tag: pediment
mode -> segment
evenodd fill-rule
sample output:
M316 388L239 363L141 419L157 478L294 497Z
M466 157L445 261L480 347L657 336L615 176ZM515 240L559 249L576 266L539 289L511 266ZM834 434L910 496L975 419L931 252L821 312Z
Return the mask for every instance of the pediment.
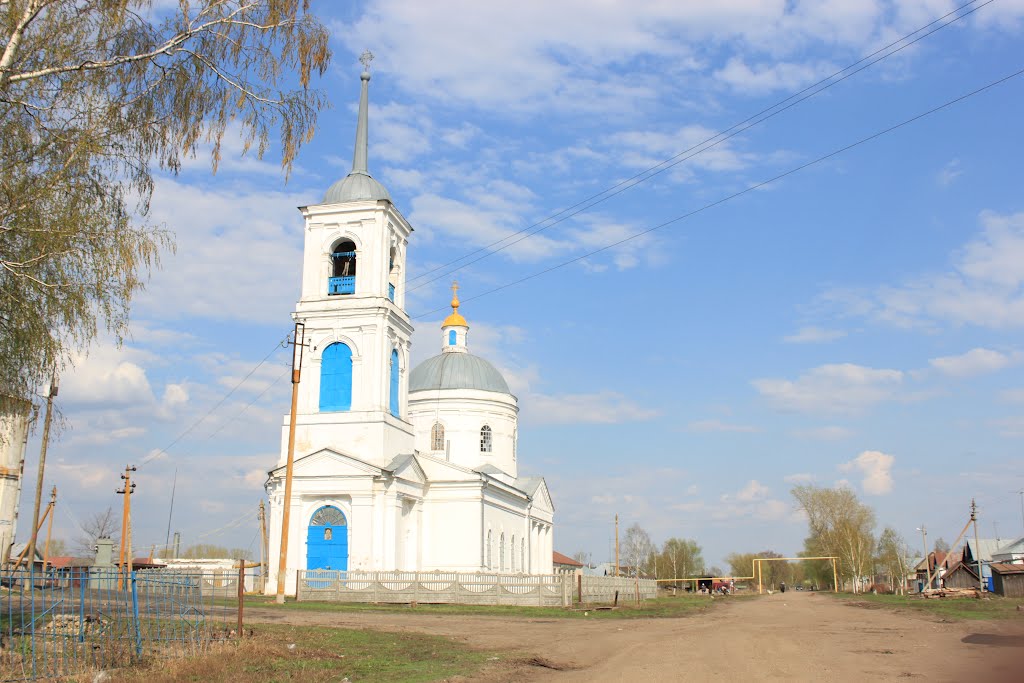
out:
M427 483L428 478L425 472L418 462L416 456L399 456L388 466L394 477L422 484Z
M297 477L380 477L384 471L379 467L350 456L326 448L301 457L295 460L293 474ZM271 474L283 477L285 467L278 467Z
M534 505L542 509L552 512L554 512L554 507L546 482L542 479L540 484L533 496Z

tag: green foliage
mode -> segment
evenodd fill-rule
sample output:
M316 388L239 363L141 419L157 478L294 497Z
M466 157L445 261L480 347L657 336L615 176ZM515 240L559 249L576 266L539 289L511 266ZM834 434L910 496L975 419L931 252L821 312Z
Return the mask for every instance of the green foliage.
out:
M670 538L663 544L661 552L658 556L659 578L693 578L703 571L704 565L701 546L693 539Z
M910 549L902 536L891 527L886 527L879 538L877 548L877 564L888 576L889 585L894 590L904 593L907 575L910 571Z
M230 124L240 130L246 150L262 156L269 148L271 131L278 131L283 167L288 172L300 145L311 138L317 113L326 103L325 97L309 88L311 76L329 67L328 32L300 0L199 0L154 6L147 0L114 0L84 3L77 0L13 0L0 3L0 395L31 401L34 393L103 330L120 342L126 332L130 303L163 252L175 248L169 231L146 223L155 167L177 173L184 156L194 156L200 144L210 143L215 171L222 137Z

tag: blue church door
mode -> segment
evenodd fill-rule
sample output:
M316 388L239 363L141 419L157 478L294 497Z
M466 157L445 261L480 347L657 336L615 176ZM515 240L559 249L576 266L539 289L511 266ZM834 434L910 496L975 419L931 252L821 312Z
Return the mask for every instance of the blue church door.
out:
M348 539L347 520L341 510L332 506L323 506L315 512L308 527L307 542L307 569L325 569L347 571L348 565Z

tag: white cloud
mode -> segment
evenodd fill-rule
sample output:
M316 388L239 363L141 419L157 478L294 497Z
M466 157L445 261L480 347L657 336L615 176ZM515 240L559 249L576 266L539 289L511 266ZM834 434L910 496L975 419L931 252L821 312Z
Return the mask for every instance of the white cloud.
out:
M936 182L942 187L949 187L963 172L958 159L953 159L944 166L938 173L936 177Z
M896 285L878 287L871 291L837 289L826 292L821 298L825 303L839 308L848 315L868 317L884 323L900 326L968 325L991 328L1015 328L1024 324L1024 213L1004 215L986 211L980 214L981 232L977 238L963 246L953 257L951 269L946 272L921 274Z
M1024 416L1012 416L1008 417L995 419L988 421L989 425L996 428L1001 436L1012 438L1024 437Z
M1022 354L1016 353L1007 354L984 348L975 348L963 354L936 358L929 361L932 367L945 374L956 377L966 377L986 373L994 372L1020 362Z
M799 329L796 333L783 337L784 342L797 344L826 342L835 340L846 336L846 331L826 329L814 326L806 326Z
M214 319L285 324L299 294L302 238L302 219L295 207L317 200L320 196L251 189L219 190L162 177L157 179L150 217L175 233L178 254L163 256L163 269L155 272L147 289L138 296L136 308L165 321L185 315Z
M853 431L844 427L832 425L819 427L793 430L792 434L799 438L826 441L836 441L846 439L853 435Z
M765 498L769 491L768 487L755 480L751 480L735 495L736 499L740 501L747 502L758 500Z
M749 425L745 425L729 423L714 419L696 421L688 423L687 430L695 432L722 432L745 433L752 433L760 431L757 427Z
M839 465L839 470L843 472L859 472L862 477L861 485L864 492L870 495L883 495L891 492L893 487L892 468L896 457L878 451L864 451L855 458L845 463Z
M807 64L783 62L765 63L750 65L741 57L734 56L720 69L713 74L716 78L735 90L752 94L765 94L781 90L788 91L798 90L831 74L837 70L835 66L829 63L819 63Z
M816 479L813 474L807 473L796 473L784 476L783 480L788 483L793 484L804 484L812 482Z
M596 393L556 394L552 395L536 393L532 393L522 398L521 407L524 422L535 424L577 424L598 423L607 424L644 421L659 416L658 411L640 405L617 392L605 391Z
M877 403L898 398L904 375L902 371L887 369L876 369L849 363L824 365L810 370L794 381L782 379L757 379L752 384L761 394L781 409L802 412L844 413L857 413Z
M526 0L513 4L438 0L428 3L411 0L370 0L363 14L349 23L336 22L330 29L353 56L369 45L375 46L377 68L418 98L453 105L467 104L507 115L544 111L630 113L665 93L645 74L655 71L669 75L682 94L694 78L713 79L729 87L755 92L798 87L832 68L816 57L798 58L799 53L857 56L946 12L948 3L877 0L835 0L812 2L786 2L782 0L720 0L716 2L593 3L586 0L566 0L556 3ZM1004 2L977 14L987 21L1013 21L1024 12L1016 3ZM971 19L965 25L979 25L981 19Z
M73 368L66 372L60 384L59 395L63 403L82 409L94 409L133 406L147 406L155 404L155 398L146 372L142 366L130 359L139 360L142 356L128 350L120 351L110 345L100 343L91 349L88 356L76 355L72 360Z

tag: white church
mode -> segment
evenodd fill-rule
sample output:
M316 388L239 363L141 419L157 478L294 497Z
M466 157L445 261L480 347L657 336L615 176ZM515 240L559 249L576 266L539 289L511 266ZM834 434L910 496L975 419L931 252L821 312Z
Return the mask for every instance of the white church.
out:
M518 401L495 366L469 352L469 324L459 311L457 289L453 287L452 312L440 326L440 353L410 370L410 339L414 328L405 310L408 241L413 229L394 205L387 190L368 173L368 71L361 73L361 89L352 172L329 188L320 204L300 208L306 222L301 295L292 318L306 326L298 390L293 479L288 536L286 593L294 594L298 569L443 571L543 574L552 573L553 505L544 479L517 476ZM289 425L285 416L280 460L265 484L269 499L269 593L275 589L282 532Z

